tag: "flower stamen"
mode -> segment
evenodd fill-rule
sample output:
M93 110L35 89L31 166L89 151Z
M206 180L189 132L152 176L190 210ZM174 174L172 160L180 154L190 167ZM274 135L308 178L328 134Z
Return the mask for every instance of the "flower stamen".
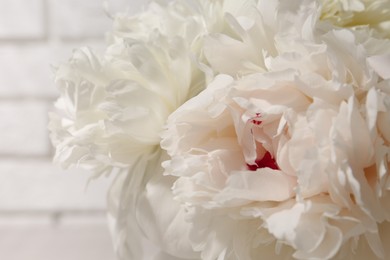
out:
M275 170L279 170L279 168L276 162L276 161L268 151L267 151L261 159L256 159L255 163L256 163L255 165L251 165L247 164L248 169L252 171L255 171L260 168L270 168Z
M256 113L256 116L251 118L250 121L252 124L257 125L257 126L261 124L262 122L263 121L259 120L261 118L261 114L260 113Z

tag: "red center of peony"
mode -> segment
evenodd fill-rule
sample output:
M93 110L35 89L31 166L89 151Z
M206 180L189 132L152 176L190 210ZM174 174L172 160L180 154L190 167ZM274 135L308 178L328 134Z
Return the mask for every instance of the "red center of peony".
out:
M267 167L273 169L278 170L279 168L275 160L269 152L266 152L264 156L260 159L258 159L254 162L256 163L255 165L251 165L247 164L248 169L252 171L255 171L260 168L264 168Z
M261 119L261 115L260 113L256 113L256 115L250 119L250 122L253 124L258 126L262 124L262 121L258 119Z

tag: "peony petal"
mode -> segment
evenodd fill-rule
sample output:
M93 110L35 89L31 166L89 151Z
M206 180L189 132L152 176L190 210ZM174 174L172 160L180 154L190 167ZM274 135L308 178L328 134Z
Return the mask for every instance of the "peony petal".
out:
M295 230L305 209L304 205L300 203L296 203L291 209L282 210L278 212L273 214L265 220L265 222L269 232L275 236L279 240L287 242L291 244L294 240L296 235Z
M233 204L237 201L284 201L294 196L295 179L286 175L280 171L267 168L263 168L253 172L237 172L231 175L227 180L225 189L214 198L217 202L228 205Z
M367 58L367 60L370 66L373 68L376 73L384 79L390 79L390 54L385 54L387 55L378 55Z
M307 253L302 251L298 251L292 255L294 256L294 257L302 259L331 259L338 252L343 241L342 240L342 235L341 231L337 228L329 225L327 223L326 232L326 233L323 240L321 244L317 249L312 251L313 252Z
M205 39L204 50L207 59L210 64L215 72L229 75L234 76L245 70L244 62L250 61L254 58L252 54L251 50L248 46L241 42L221 34L217 35L210 36ZM229 52L229 62L226 62L225 58Z

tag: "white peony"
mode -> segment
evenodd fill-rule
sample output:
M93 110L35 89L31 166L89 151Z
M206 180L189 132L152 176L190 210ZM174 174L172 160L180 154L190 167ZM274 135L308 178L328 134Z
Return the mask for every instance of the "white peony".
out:
M146 205L139 205L146 184L154 174L161 174L162 170L154 168L150 165L159 165L160 150L159 145L160 139L159 135L166 118L174 109L191 96L198 83L204 81L202 77L196 78L192 77L193 64L181 41L167 43L160 39L159 44L153 43L146 44L116 45L109 47L110 55L100 59L87 49L77 50L68 65L61 66L57 72L57 79L62 95L56 105L60 112L51 116L52 139L57 148L55 160L59 161L65 166L74 165L90 169L96 174L111 173L116 169L123 171L116 178L109 196L110 214L115 220L115 246L120 259L140 258L139 243L147 223L141 218L138 223L132 212L142 212ZM172 211L175 215L179 205L172 204ZM145 233L148 238L153 237L150 233ZM165 251L170 249L160 245ZM181 228L174 232L183 232ZM157 229L159 223L155 223Z
M51 139L56 148L55 161L66 167L76 166L88 169L97 175L119 172L113 183L108 196L110 218L114 237L114 245L120 259L141 259L143 256L141 243L151 243L162 251L160 255L190 258L197 256L188 245L188 240L180 237L188 225L183 219L183 211L176 202L172 201L170 187L173 181L169 176L162 179L163 169L159 166L164 155L160 148L160 133L168 115L188 99L200 92L205 87L206 75L212 74L204 64L203 47L204 35L225 30L224 13L228 11L234 13L243 3L230 1L172 1L166 4L152 2L143 13L133 16L119 14L114 17L114 29L109 34L108 45L104 55L97 54L87 48L76 50L68 63L59 66L56 73L56 82L61 94L56 104L56 112L50 115L50 125ZM159 217L161 205L171 205L164 208L164 217Z
M50 125L53 141L56 146L56 160L67 166L74 164L81 165L91 168L96 172L110 172L112 167L125 167L133 164L142 154L149 154L159 146L159 132L165 122L165 118L177 107L190 97L199 92L199 88L203 86L204 78L198 71L190 55L188 43L179 37L166 38L161 35L156 34L154 38L145 42L133 40L126 40L110 45L102 58L98 56L88 49L76 50L71 60L57 69L56 80L61 96L56 105L59 114L52 114L52 121Z
M97 173L110 173L115 168L127 168L137 162L140 157L153 153L159 146L160 139L159 134L168 115L185 101L199 93L205 86L205 73L210 73L204 63L208 63L203 56L203 40L206 35L225 30L224 13L239 8L243 3L236 3L232 0L210 2L204 0L200 1L172 1L165 5L152 2L146 11L138 15L129 16L124 13L114 16L114 29L109 34L109 42L104 56L97 54L88 48L76 49L70 61L59 66L56 72L55 80L61 95L56 104L57 112L51 114L50 128L52 141L56 148L55 160L65 167L78 166L90 169Z
M256 13L230 20L242 40L238 41L225 34L214 35L206 41L205 54L213 71L221 74L201 93L187 102L170 115L161 145L172 158L164 163L166 174L177 177L173 190L175 197L187 209L188 221L194 225L190 231L190 239L194 249L201 252L201 259L330 259L386 259L390 257L389 249L384 246L390 241L386 233L390 226L390 180L389 176L390 146L390 88L388 62L389 45L386 41L376 40L382 47L377 49L358 32L345 29L330 29L318 21L319 8L310 1L268 1L259 3Z
M97 175L118 172L109 192L109 217L114 236L114 245L119 259L204 259L208 260L265 259L357 259L390 258L389 248L382 246L390 241L389 173L390 141L390 44L383 36L387 37L386 21L389 9L386 1L350 0L346 1L278 0L177 0L167 3L151 2L143 13L133 16L123 13L115 16L113 30L108 35L108 46L103 56L85 48L76 50L70 61L57 69L56 81L61 94L50 122L51 139L56 147L55 160L65 167L76 166L89 169ZM366 21L362 18L366 11L370 14Z
M113 183L108 196L109 214L114 235L114 246L120 259L143 259L142 242L151 243L165 254L189 257L198 255L188 246L187 240L179 239L178 233L182 234L187 225L184 221L178 204L172 201L170 190L171 178L166 178L156 184L155 180L160 180L162 175L161 158L165 158L160 146L160 133L168 115L189 98L195 95L204 87L205 77L196 61L201 54L195 52L197 47L196 43L208 29L203 17L194 6L182 5L179 0L174 6L167 6L154 4L142 14L129 19L134 19L131 27L121 27L123 15L118 15L106 52L102 55L97 54L87 48L76 50L68 63L59 66L56 73L56 82L61 94L56 104L56 112L52 113L49 127L52 141L56 148L55 161L66 167L74 166L88 169L97 175L119 172ZM179 23L183 30L175 32L172 28L171 33L151 27L145 28L144 35L136 33L132 28L143 26L149 16L151 20L158 21L162 29ZM167 205L163 217L156 221L160 211L155 205ZM198 27L190 38L182 34L183 31L189 31ZM157 7L163 13L153 14ZM157 191L160 197L154 197ZM194 14L187 18L188 13ZM159 200L166 200L165 204Z

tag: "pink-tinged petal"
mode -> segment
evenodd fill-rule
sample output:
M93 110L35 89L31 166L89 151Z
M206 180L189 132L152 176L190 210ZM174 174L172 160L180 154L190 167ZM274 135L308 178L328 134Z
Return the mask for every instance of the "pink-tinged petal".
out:
M380 112L378 116L378 128L380 132L387 141L388 142L390 142L390 111L385 111L387 112Z

